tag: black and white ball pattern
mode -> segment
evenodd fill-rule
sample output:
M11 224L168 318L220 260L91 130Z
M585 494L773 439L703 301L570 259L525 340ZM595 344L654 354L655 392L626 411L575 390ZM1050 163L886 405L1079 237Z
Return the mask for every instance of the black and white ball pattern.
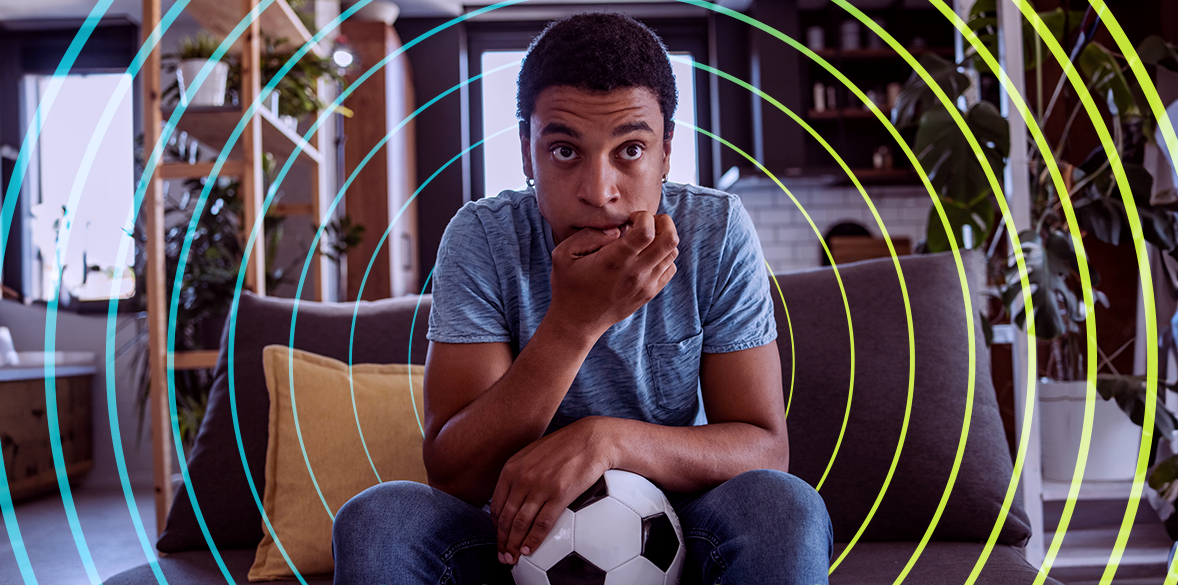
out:
M686 553L679 521L667 498L656 486L642 476L621 470L609 470L589 489L564 510L549 534L533 554L522 557L512 570L516 585L677 585Z

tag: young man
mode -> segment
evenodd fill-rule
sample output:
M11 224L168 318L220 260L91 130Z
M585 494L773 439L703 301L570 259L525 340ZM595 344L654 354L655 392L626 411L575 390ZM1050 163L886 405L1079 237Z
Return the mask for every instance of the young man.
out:
M435 271L425 383L426 403L424 456L431 486L395 481L370 488L346 504L335 518L336 583L511 583L510 565L537 548L563 509L611 467L645 476L666 491L681 520L688 551L682 583L825 584L832 547L830 521L821 499L809 485L790 475L781 372L767 271L751 221L735 195L667 182L677 92L666 51L655 33L628 17L614 14L582 14L552 23L533 43L520 72L518 100L524 171L530 187L466 204L449 224L441 244ZM700 411L697 389L702 395L707 424L694 424Z

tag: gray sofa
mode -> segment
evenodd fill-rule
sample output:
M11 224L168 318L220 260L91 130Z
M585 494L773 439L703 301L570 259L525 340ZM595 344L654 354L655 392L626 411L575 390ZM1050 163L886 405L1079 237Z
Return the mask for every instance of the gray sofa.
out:
M909 564L929 526L935 526L928 544L907 570L905 584L965 583L994 531L997 539L975 583L982 585L1032 584L1038 572L1023 559L1020 548L1030 535L1028 520L1015 497L1003 522L997 523L1013 470L990 376L988 352L978 329L969 330L957 266L951 254L903 257L900 262L911 308L912 348L899 278L890 258L840 266L838 274L829 268L777 275L774 291L791 442L791 472L819 488L832 517L836 547L831 584L892 584ZM257 500L248 485L233 429L227 354L221 353L207 413L188 463L192 485L208 532L233 580L244 583L262 532ZM268 402L262 369L261 348L289 340L293 301L243 296L237 316L234 395L247 470L260 491L264 480ZM424 363L429 296L359 304L352 358L355 363ZM171 585L225 582L196 518L187 490L180 489L158 544L161 570ZM299 304L294 346L346 361L355 304ZM151 567L144 565L107 579L109 585L156 583ZM968 341L975 340L972 413L965 418L970 389ZM981 274L980 256L963 256L972 282ZM966 420L969 424L954 481L947 492ZM307 583L330 583L330 576L307 576ZM227 347L228 327L221 342Z

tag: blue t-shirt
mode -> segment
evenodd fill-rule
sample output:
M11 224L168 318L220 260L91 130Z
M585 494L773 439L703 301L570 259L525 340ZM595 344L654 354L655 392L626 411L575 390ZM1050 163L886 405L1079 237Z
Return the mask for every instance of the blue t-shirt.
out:
M601 415L675 426L692 425L700 408L697 389L701 352L725 353L761 346L777 338L767 267L752 222L737 196L696 186L665 183L658 213L670 214L680 239L677 271L664 289L644 306L610 328L590 351L546 432L551 432L586 416ZM534 190L502 192L497 196L467 203L450 222L441 241L433 276L433 298L427 338L433 342L456 343L509 342L515 355L529 342L547 311L551 298L550 277L554 245L551 229L540 213Z

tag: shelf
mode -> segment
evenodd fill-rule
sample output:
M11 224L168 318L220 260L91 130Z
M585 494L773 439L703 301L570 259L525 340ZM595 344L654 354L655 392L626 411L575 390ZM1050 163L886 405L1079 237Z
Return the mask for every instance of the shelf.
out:
M1069 529L1052 568L1104 566L1108 563L1115 542L1120 529L1119 526L1103 528ZM1165 565L1172 543L1160 522L1134 525L1119 565L1123 566L1134 565ZM1055 536L1055 532L1046 532L1044 542L1048 547Z
M807 117L812 120L836 120L841 118L848 119L869 119L876 120L874 113L869 110L857 108L842 108L840 109L819 111L814 109L809 109Z
M814 51L817 55L827 60L840 58L844 60L901 59L900 53L890 48L842 50L833 48ZM935 53L942 56L952 57L955 53L954 48L930 47L923 48L909 48L908 51L917 58L926 53Z
M1078 499L1085 500L1111 500L1128 501L1131 492L1132 481L1097 481L1085 480L1082 484L1079 492ZM1047 501L1061 501L1066 500L1070 486L1069 482L1062 482L1044 478L1042 482L1042 500ZM1144 497L1144 490L1143 490L1140 497Z
M290 204L276 204L271 207L273 214L280 216L313 216L314 212L312 204L308 203L292 203Z
M175 371L201 369L210 369L215 368L219 352L216 350L199 350L195 351L188 351L172 352L174 367Z
M242 110L237 106L225 106L221 107L187 107L177 125L177 130L183 131L208 146L218 151L222 150L226 141L242 118ZM275 114L264 108L258 108L257 113L262 119L262 133L263 149L282 159L288 158L299 145L303 148L299 154L318 164L322 162L321 153L313 146L280 122ZM240 156L241 140L240 135L231 152L236 156ZM169 119L173 110L164 110L163 115L165 120Z
M276 0L259 16L259 28L264 34L272 39L287 39L275 48L282 52L294 52L313 37L285 0ZM220 39L224 39L238 24L242 16L241 2L222 0L192 0L186 11L205 29ZM325 55L325 50L317 44L312 47L313 53L321 57ZM240 41L234 45L234 52L240 52Z
M211 162L204 162L192 164L181 162L166 162L159 166L161 179L184 179L209 177L215 164ZM226 160L222 166L218 176L237 177L243 173L243 168L240 160Z
M902 184L917 183L919 179L916 173L909 169L884 169L864 168L862 169L851 169L853 174L858 178L861 183L881 185L882 184ZM839 184L850 184L850 179L843 174Z

